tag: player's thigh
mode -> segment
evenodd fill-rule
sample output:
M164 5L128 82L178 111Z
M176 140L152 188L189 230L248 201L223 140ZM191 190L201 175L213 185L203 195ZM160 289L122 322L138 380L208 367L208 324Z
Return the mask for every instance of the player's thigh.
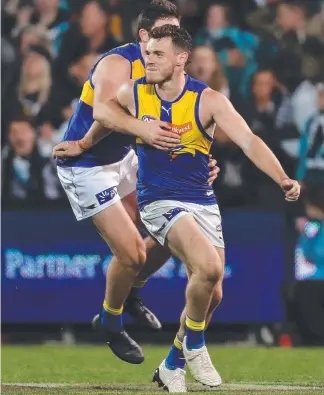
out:
M117 189L120 179L118 162L110 165L102 166L96 166L91 168L75 167L70 167L66 168L60 167L57 168L58 176L70 202L73 211L78 221L95 215L120 200Z
M137 203L137 196L136 191L133 191L121 199L123 205L127 213L131 219L134 224L138 225L140 222L140 217L138 208Z
M92 217L94 223L99 232L111 249L114 255L120 260L131 264L143 266L146 259L146 250L144 242L141 236L133 222L126 211L121 201L117 201L116 203L108 207L104 210Z
M170 229L167 235L167 242L171 252L182 260L188 268L190 272L195 273L200 272L216 282L221 277L222 271L222 267L221 260L216 249L211 242L201 230L193 216L189 215L184 215L176 221Z

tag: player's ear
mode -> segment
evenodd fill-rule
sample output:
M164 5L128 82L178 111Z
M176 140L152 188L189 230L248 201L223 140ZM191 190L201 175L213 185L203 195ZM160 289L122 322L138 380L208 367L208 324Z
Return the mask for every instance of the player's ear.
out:
M180 66L185 66L187 64L189 56L188 53L184 52L183 52L178 55L178 60L177 65Z
M139 32L140 41L144 43L147 43L149 40L149 35L148 31L144 29L140 29Z

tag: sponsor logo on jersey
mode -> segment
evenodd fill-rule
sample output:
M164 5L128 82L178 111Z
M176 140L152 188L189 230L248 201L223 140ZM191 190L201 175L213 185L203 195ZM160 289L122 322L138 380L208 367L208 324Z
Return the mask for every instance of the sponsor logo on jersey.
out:
M187 122L187 123L180 125L170 124L172 132L176 133L181 135L186 133L192 130L192 122Z

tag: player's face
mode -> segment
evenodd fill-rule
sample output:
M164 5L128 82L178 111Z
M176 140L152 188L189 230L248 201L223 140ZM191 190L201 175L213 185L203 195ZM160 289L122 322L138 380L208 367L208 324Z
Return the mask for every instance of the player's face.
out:
M145 58L146 74L146 78L148 83L160 83L171 79L177 64L179 55L173 45L171 38L164 38L162 39L150 39L147 46Z

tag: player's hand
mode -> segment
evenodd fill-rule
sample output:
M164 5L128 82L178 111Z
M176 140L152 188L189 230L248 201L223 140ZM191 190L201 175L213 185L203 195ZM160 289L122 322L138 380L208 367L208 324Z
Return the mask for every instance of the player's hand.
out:
M208 185L212 185L215 180L218 176L220 169L217 165L217 161L214 159L213 159L212 155L209 154L209 162L208 166L211 170L209 173Z
M170 124L166 122L158 120L154 120L149 122L141 122L143 123L140 136L143 141L157 149L162 150L166 150L166 151L170 149L175 148L179 145L181 140L179 134L172 132Z
M285 192L285 200L290 201L295 201L299 199L300 193L301 188L299 183L297 181L287 178L283 180L282 180L280 185L282 190Z
M64 141L55 146L53 149L52 155L54 159L59 158L75 157L80 155L84 152L81 148L78 142L79 141Z

